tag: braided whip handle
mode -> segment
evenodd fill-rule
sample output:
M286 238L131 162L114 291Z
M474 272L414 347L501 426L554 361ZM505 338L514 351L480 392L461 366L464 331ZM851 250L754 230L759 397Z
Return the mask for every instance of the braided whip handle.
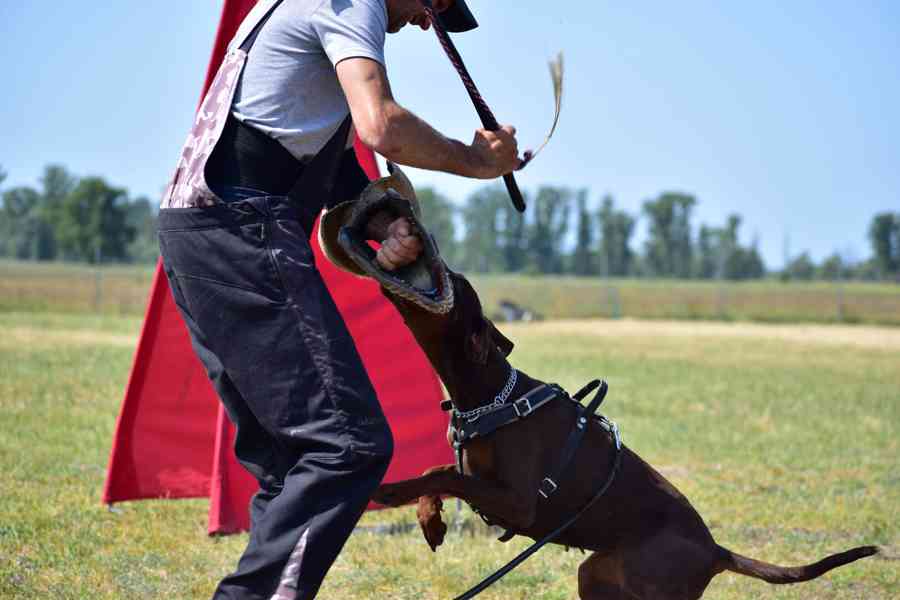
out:
M485 128L490 131L497 131L500 127L492 112L485 102L468 72L457 49L446 31L440 24L433 10L430 0L423 0L423 5L438 39L445 52L458 73ZM524 212L526 208L525 202L513 174L511 173L503 176L505 185L515 208L520 212Z

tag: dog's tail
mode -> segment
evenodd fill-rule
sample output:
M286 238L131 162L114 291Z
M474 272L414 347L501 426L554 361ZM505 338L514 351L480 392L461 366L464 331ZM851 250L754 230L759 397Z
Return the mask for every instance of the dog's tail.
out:
M756 560L740 555L720 546L722 554L722 561L720 565L722 569L763 580L772 584L792 584L812 580L835 568L878 553L879 549L875 546L862 546L829 556L817 562L805 566L791 567L784 567Z

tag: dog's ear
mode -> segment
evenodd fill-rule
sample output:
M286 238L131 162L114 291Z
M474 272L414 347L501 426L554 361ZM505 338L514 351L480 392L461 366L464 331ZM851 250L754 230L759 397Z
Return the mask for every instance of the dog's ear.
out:
M462 321L465 325L466 336L465 345L467 357L478 364L485 364L493 347L497 347L507 357L515 345L499 331L490 320L484 316L481 304L477 293L468 280L462 274L452 273L457 288L456 299L459 311L463 314Z
M498 330L492 321L486 319L490 329L493 341L506 358L510 355L514 348L514 343L510 340Z
M466 342L466 352L469 359L480 365L484 365L489 355L492 342L491 327L486 319L478 315L473 321Z
M467 353L470 359L480 364L485 364L492 348L496 347L502 352L504 356L509 356L515 345L495 327L492 321L484 317L480 317L473 325L467 341Z

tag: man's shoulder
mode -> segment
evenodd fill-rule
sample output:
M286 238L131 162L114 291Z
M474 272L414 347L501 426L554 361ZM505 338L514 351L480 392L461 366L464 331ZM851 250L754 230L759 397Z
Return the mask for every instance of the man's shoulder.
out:
M334 66L343 59L354 57L363 57L372 59L384 65L384 48L388 22L386 6L384 0L326 0L320 5L313 18L313 26L325 52Z
M311 11L311 18L316 21L324 21L328 22L339 21L351 26L355 24L366 27L383 27L386 31L387 19L387 9L385 0L323 0Z

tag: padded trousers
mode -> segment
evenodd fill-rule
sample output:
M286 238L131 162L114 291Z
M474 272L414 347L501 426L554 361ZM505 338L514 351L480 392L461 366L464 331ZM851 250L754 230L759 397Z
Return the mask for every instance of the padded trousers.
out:
M235 456L258 480L260 487L252 500L250 540L235 572L222 580L215 591L214 600L304 600L313 598L388 467L394 449L391 433L354 343L316 267L302 217L288 197L240 194L233 201L210 208L164 209L159 212L159 242L165 270L176 303L189 329L192 344L236 428Z

